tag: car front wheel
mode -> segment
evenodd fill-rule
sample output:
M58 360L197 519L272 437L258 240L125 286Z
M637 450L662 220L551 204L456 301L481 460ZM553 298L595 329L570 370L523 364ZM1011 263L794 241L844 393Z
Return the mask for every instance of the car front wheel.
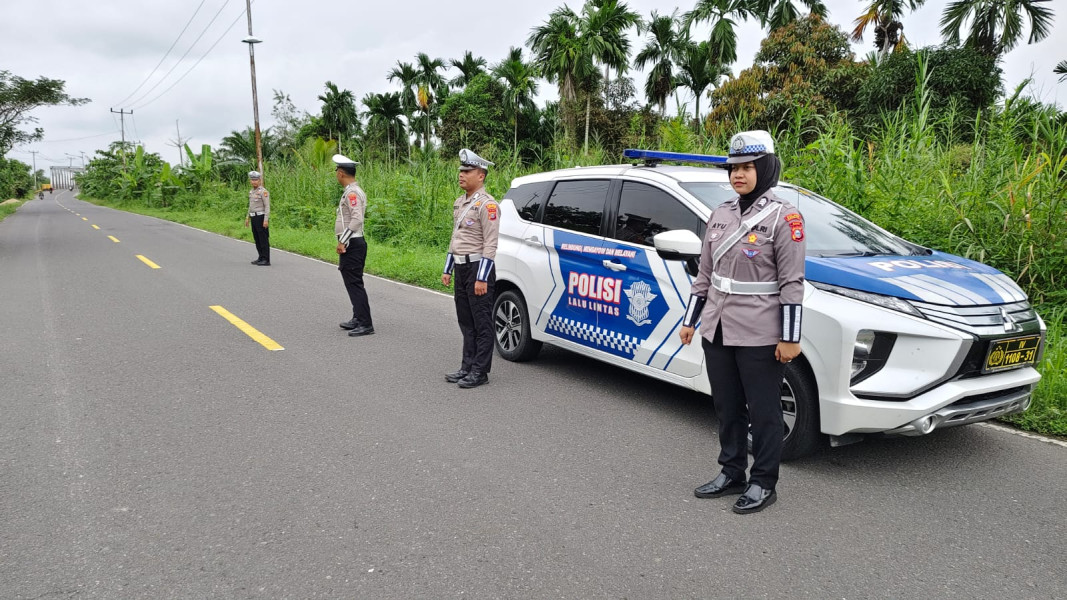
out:
M820 430L818 414L818 395L813 376L804 361L796 361L786 365L784 377L781 386L781 399L783 414L783 435L782 460L786 461L798 459L811 454L823 444L824 438ZM751 452L751 434L748 441Z

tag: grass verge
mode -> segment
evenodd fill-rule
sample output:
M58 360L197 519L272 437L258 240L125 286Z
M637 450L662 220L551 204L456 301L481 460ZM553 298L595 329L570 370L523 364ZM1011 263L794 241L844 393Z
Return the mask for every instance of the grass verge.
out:
M11 200L0 203L0 222L7 216L14 213L18 207L22 205L25 202L21 200Z

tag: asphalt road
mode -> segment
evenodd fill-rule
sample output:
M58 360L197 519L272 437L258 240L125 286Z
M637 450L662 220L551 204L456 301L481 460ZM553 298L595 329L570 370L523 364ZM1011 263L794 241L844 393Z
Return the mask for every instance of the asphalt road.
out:
M495 361L491 384L469 392L443 382L442 374L458 366L460 339L449 297L378 279L368 282L377 335L350 339L337 326L349 309L337 267L274 250L270 268L252 267L253 245L166 222L98 207L61 192L27 203L0 224L0 598L927 598L1050 598L1067 596L1067 448L976 425L917 439L877 440L827 451L783 467L779 502L764 513L741 517L728 511L732 499L696 500L691 491L717 473L715 423L708 399L548 346L532 364ZM220 306L285 348L270 352L209 307Z

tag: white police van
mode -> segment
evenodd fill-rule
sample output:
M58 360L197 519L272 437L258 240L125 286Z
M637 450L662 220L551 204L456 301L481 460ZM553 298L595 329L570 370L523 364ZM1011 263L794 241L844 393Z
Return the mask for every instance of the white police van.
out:
M799 208L805 219L807 250L802 355L787 365L782 390L785 425L784 459L808 454L827 439L835 446L860 440L864 434L923 435L939 428L973 423L1026 410L1039 375L1034 367L1044 348L1045 326L1014 281L990 266L909 243L823 197L796 186L782 184L773 191ZM735 196L724 169L662 164L666 161L722 164L724 157L627 150L635 164L559 170L516 178L502 201L494 313L497 352L508 361L531 360L544 341L681 386L710 393L701 344L682 345L678 336L708 219L714 207Z

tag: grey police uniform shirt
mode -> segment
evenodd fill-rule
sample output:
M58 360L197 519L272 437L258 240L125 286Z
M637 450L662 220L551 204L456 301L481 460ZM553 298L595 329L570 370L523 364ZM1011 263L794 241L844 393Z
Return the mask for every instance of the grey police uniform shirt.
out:
M482 188L469 196L461 195L454 203L453 226L454 230L448 251L455 257L460 257L465 255L480 254L482 258L494 260L498 243L500 210L497 201Z
M250 217L258 213L263 213L265 217L269 217L270 208L269 193L263 186L258 186L249 192L249 207L248 212Z
M724 346L761 346L774 345L784 339L782 305L801 305L804 293L805 241L802 217L796 207L769 192L752 204L744 214L740 214L739 197L724 203L715 209L708 222L701 255L699 273L692 285L692 294L707 298L700 320L700 334L710 342L721 322ZM743 235L740 240L724 253L714 271L716 275L741 282L777 282L779 294L747 295L724 293L712 285L713 254L725 239L739 227L742 221L755 215L767 207L777 205L777 209ZM800 328L799 314L794 327Z
M366 204L366 194L355 181L354 182L347 185L344 189L337 210L337 214L335 222L335 233L339 242L347 244L352 237L362 237Z

